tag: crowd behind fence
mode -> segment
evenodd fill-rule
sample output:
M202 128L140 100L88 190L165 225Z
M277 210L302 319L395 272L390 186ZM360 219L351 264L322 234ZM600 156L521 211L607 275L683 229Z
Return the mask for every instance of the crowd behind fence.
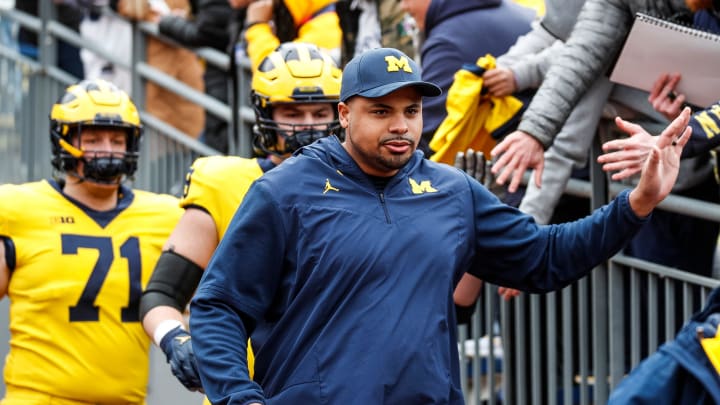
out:
M630 369L672 337L689 315L700 308L711 289L720 285L720 281L661 266L620 254L585 278L560 291L544 295L526 294L507 302L501 302L493 285L485 285L470 326L458 329L463 387L468 404L585 404L606 402L609 393ZM39 32L39 60L26 58L10 43L0 43L0 183L17 183L51 177L48 111L65 87L77 80L58 68L52 56L55 42L59 39L92 52L131 71L132 97L140 110L145 133L138 172L132 186L157 192L177 194L181 191L185 173L195 157L219 153L150 114L142 105L143 83L151 81L203 107L205 111L226 121L231 129L230 152L247 158L252 155L251 134L254 117L249 101L249 61L242 60L237 63L237 86L230 88L239 104L225 103L187 86L149 65L144 57L145 42L149 36L172 42L158 34L156 25L132 22L133 35L131 61L124 61L84 40L75 32L54 21L52 3L42 1L39 18L14 10L0 10L0 22ZM590 182L571 180L566 193L589 198L593 208L605 203L624 187L620 184L608 183L606 175L594 164ZM719 205L671 195L659 208L720 223ZM207 63L228 70L231 65L227 55L211 49L191 49ZM598 131L613 131L613 121L603 119ZM151 383L148 404L153 405L153 393L160 389ZM157 403L167 403L168 396L162 393ZM600 147L594 146L591 162L598 153ZM7 324L7 312L0 315L3 324ZM196 396L187 403L197 403ZM173 389L182 390L178 384Z

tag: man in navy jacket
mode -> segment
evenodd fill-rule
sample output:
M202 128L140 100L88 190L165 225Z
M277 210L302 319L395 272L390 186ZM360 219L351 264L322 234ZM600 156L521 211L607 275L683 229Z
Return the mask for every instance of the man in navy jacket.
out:
M213 404L462 404L452 289L465 271L495 284L536 292L556 290L578 279L622 247L631 238L657 204L667 196L676 178L680 154L687 139L688 110L670 125L651 154L639 184L581 221L559 225L539 226L530 217L502 203L477 181L458 169L426 160L416 149L422 132L422 96L439 96L440 88L422 80L418 66L408 57L396 49L382 48L368 51L350 61L343 72L338 118L346 131L345 141L330 137L303 148L281 166L254 182L205 272L192 303L190 321L202 385ZM250 335L256 350L255 382L248 377L245 342Z

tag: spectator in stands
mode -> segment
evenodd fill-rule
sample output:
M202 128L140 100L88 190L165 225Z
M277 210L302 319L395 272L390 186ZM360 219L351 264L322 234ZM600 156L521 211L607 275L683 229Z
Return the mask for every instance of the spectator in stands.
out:
M358 55L367 50L382 47L391 47L400 50L406 54L412 56L416 53L413 41L415 27L413 20L401 9L399 0L341 0L336 3L336 7L343 35L341 66L345 65L353 56Z
M528 216L500 202L487 189L460 170L425 159L416 149L422 133L422 96L438 96L440 88L422 80L418 65L406 55L394 49L380 48L356 56L345 68L338 107L340 124L346 129L345 142L329 136L299 150L291 159L253 183L209 263L191 305L190 327L195 337L193 344L205 392L213 403L264 404L267 398L278 403L366 403L370 404L463 403L459 377L458 352L451 295L456 281L467 271L490 282L536 291L553 290L572 282L618 250L669 191L676 176L679 156L687 139L689 110L671 125L645 166L639 185L584 220L555 226L539 226ZM254 382L248 375L245 343L248 336L260 339Z
M188 135L198 139L204 126L205 114L203 108L149 80L148 79L145 90L145 107L151 114ZM148 37L146 45L147 60L149 64L198 91L204 91L203 77L203 69L196 55L191 51L171 45L156 38ZM131 19L150 21L156 18L156 13L145 0L139 2L132 0L111 0L111 5L122 15ZM188 0L165 0L170 9L190 10Z
M690 10L682 5L670 1L648 2L637 0L587 0L561 54L555 59L539 89L521 120L519 130L509 135L493 149L492 155L498 157L491 170L497 175L496 181L501 185L510 180L509 190L516 189L526 168L535 167L534 181L539 187L544 165L543 147L549 147L561 126L565 124L573 106L587 93L590 85L602 75L621 47L633 20L635 12L644 12L661 17L683 12L689 17ZM654 215L638 236L630 243L625 252L633 256L704 275L710 274L715 250L714 243L718 234L718 227L716 223L664 211L660 211ZM718 202L718 188L714 181L708 156L704 156L695 164L682 171L674 193L711 202ZM697 240L680 236L688 232L698 236Z
M620 120L616 124L632 135L632 137L613 140L603 143L603 149L606 153L598 157L598 162L602 164L605 171L614 172L612 176L613 180L621 180L626 179L638 173L640 168L638 164L644 158L655 143L657 138L641 128L624 120ZM686 147L683 151L683 158L690 157L703 153L720 146L720 102L702 110L696 111L691 117L689 125L692 129L692 135ZM651 93L649 100L655 107L670 119L679 115L686 96L673 90L680 79L680 74L664 74L656 82Z
M518 129L503 140L493 151L493 155L499 157L492 170L497 176L496 181L500 184L510 181L509 190L514 191L518 187L527 168L535 169L534 180L539 187L544 162L543 151L550 146L575 105L595 80L603 74L620 50L633 22L635 13L641 12L661 18L667 18L690 11L686 4L671 0L648 1L644 0L587 0L567 41L567 45L549 69L545 79L524 115Z
M256 115L255 145L268 157L249 159L232 156L217 156L201 158L194 163L187 176L184 194L180 203L185 212L167 242L141 302L141 318L146 331L164 352L174 374L184 386L191 390L202 389L182 312L186 307L212 254L223 236L232 217L252 182L264 173L279 165L297 149L338 130L337 109L340 87L341 73L329 56L322 53L315 45L300 43L285 43L267 57L254 74L252 84L252 99ZM252 351L249 351L250 370L252 370Z
M247 6L255 0L227 0L232 10L228 24L228 29L230 40L228 51L230 55L236 55L236 47L239 54L247 58L244 41L242 37L247 7Z
M80 80L85 79L83 64L80 57L80 49L77 47L68 43L61 39L58 39L56 53L58 67ZM54 1L57 21L58 21L72 30L79 33L80 24L85 15L85 10L75 2L71 1ZM20 52L24 55L37 60L39 56L38 43L38 34L34 31L21 26L19 30L18 39ZM19 10L34 16L39 16L39 1L16 1L15 7Z
M283 42L295 41L315 44L333 57L337 64L340 59L340 54L342 35L337 14L335 8L335 0L306 0L302 1L284 0L258 0L250 2L239 0L229 0L232 6L242 6L247 5L244 15L245 19L241 39L246 47L246 51L254 71L263 59Z
M196 2L194 15L183 15L168 9L157 14L159 32L173 39L186 46L195 47L210 47L224 53L226 52L230 41L228 26L232 12L230 5L227 0L200 0ZM200 138L204 143L224 154L228 153L228 124L225 120L210 113L206 112L204 129ZM222 68L206 63L203 79L206 93L224 103L228 103L229 97L228 91L230 75Z
M709 277L712 276L712 271L719 225L714 222L660 210L649 223L628 246L626 253L641 258ZM648 98L649 102L669 119L674 119L680 112L685 99L683 95L675 95L674 90L681 77L675 74L659 76ZM683 157L705 157L713 142L709 140L718 132L712 129L718 118L717 112L711 108L694 114L690 121L690 125L693 129L693 135L690 140L691 146ZM692 22L698 27L720 35L720 10L715 10L711 1L701 2L686 0L688 7L693 11ZM679 195L716 203L720 202L717 184L710 170L702 181L693 187L673 192ZM626 170L607 164L605 170L621 170L612 177L620 180L637 173L637 168L630 166ZM605 150L623 148L628 145L619 140L604 145ZM626 127L628 131L641 132L639 128L621 121L617 123ZM598 158L601 163L612 162L612 156ZM642 136L632 136L627 142L641 141ZM691 232L694 238L687 238L682 236ZM647 147L636 159L647 154Z
M522 211L531 215L541 224L549 223L557 204L574 169L580 169L586 165L589 148L595 133L605 103L612 87L607 77L603 76L597 78L586 94L580 99L555 139L555 143L545 152L545 169L542 173L542 189L538 188L533 181L529 183L519 207ZM496 69L489 70L483 75L484 86L490 94L500 97L539 87L551 63L563 50L564 42L570 34L585 0L546 0L546 14L539 23L535 23L531 32L519 38L506 54L498 57Z
M598 162L603 164L603 169L607 171L615 171L612 179L621 180L632 176L639 172L638 164L646 155L657 139L635 125L621 121L617 124L625 127L634 134L631 138L609 141L602 146L605 151L617 151L604 154L598 158ZM683 152L683 157L691 157L708 151L720 145L720 101L704 110L696 111L691 118L690 125L693 130L692 135L687 146ZM676 93L675 89L682 77L679 73L661 75L655 83L647 100L670 121L678 116L685 103L685 95ZM720 35L720 10L714 8L711 1L705 0L694 1L688 0L687 4L693 12L693 26Z
M465 63L474 64L478 58L487 54L500 55L506 52L519 36L529 32L534 14L532 10L518 5L508 0L401 0L401 7L414 18L419 30L424 33L425 39L420 51L420 58L423 69L423 79L438 84L443 91L442 96L424 100L423 111L424 128L420 147L428 156L431 152L428 145L435 131L446 116L445 102L447 92L453 81L454 74Z
M712 277L718 232L718 224L704 219L658 210L625 249L626 254L707 277ZM630 138L614 140L604 144L603 149L609 152L597 158L605 171L616 171L611 177L616 180L628 179L638 173L637 162L645 157L658 138L652 136L642 128L617 118L616 125L625 132L632 135ZM681 164L697 162L696 156L704 157L715 142L711 141L718 131L716 125L720 120L717 111L712 108L693 114L689 122L692 132L687 151L683 152ZM676 74L659 76L647 100L668 119L678 116L686 97L674 94L675 86L681 78ZM687 1L688 6L694 11L693 20L699 26L716 33L720 32L717 13L708 1L703 4ZM688 189L675 193L682 196L718 203L718 188L712 173L708 173L703 182ZM662 291L657 297L658 301L649 305L664 307L666 302L675 302L674 311L676 317L667 327L675 330L686 320L677 314L683 314L683 303L669 291ZM666 318L661 318L659 328L661 331ZM701 9L694 7L711 7Z
M150 341L142 329L138 312L141 293L161 252L161 248L181 214L176 198L132 189L121 184L133 176L137 168L142 131L138 112L126 93L104 80L90 80L69 86L50 111L50 136L55 179L16 185L0 185L0 295L10 298L10 348L4 370L6 392L2 404L144 404L148 381Z
M84 18L80 26L80 32L86 42L90 43L121 60L129 64L131 59L132 37L132 27L128 20L114 13L105 13L99 12L90 14ZM132 91L132 80L130 70L112 62L95 53L86 47L81 50L80 54L83 62L85 74L87 79L101 78L114 84L121 89L129 93Z

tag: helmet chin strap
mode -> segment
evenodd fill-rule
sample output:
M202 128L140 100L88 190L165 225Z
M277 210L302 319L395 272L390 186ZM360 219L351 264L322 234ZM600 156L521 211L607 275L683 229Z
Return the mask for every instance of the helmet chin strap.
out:
M322 138L335 134L339 136L339 125L337 121L307 125L289 124L279 124L272 121L265 120L258 123L253 126L253 141L254 147L258 153L263 153L269 155L274 155L283 158L299 149L312 143ZM281 137L285 141L281 150L278 146L278 142ZM292 129L282 129L278 127L281 125L289 125Z
M324 130L314 130L311 129L307 130L296 130L292 136L284 135L285 143L285 153L291 153L320 139L329 135L328 131Z
M76 171L66 173L69 174L78 179L75 184L80 184L86 182L105 185L117 185L117 186L121 185L124 179L121 177L114 179L104 179L106 180L91 178L81 175Z
M84 162L83 175L78 172L77 168L69 173L80 180L78 184L86 181L98 184L113 185L120 185L126 178L123 169L123 158L110 157L105 157L88 159L84 157L80 159Z

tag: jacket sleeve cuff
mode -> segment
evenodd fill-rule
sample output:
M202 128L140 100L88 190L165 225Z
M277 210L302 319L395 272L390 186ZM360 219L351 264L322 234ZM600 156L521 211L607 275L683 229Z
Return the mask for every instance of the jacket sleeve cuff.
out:
M652 213L644 217L638 216L633 210L629 200L631 189L626 189L621 191L616 198L620 206L623 213L624 213L623 217L630 223L634 225L641 225L649 221L652 215Z
M534 126L526 121L524 116L519 126L518 125L518 130L523 132L531 136L540 142L546 151L552 144L554 139L551 137L540 135L538 135L543 133Z

